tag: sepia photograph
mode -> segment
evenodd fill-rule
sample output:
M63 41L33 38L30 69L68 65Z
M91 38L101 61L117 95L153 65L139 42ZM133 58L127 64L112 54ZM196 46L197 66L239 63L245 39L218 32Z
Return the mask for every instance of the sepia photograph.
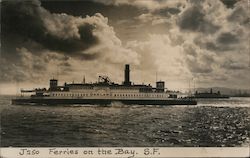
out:
M250 0L245 0L1 0L1 33L0 72L0 119L1 135L0 140L1 148L14 147L188 147L249 147L250 141ZM48 153L57 153L56 148L51 148ZM153 148L151 154L157 153L158 148ZM23 149L19 153L28 152Z

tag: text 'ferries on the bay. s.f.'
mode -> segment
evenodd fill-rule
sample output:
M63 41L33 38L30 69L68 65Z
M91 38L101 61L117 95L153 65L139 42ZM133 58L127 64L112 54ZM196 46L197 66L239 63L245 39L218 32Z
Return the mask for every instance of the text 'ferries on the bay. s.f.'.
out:
M130 69L128 64L126 63L124 73L124 81L121 85L113 82L106 76L99 76L98 82L94 83L85 83L84 79L82 83L66 83L59 87L57 79L50 79L50 87L48 88L29 90L21 90L21 96L14 99L12 99L12 104L45 104L49 105L68 104L100 104L105 105L110 104L113 102L120 102L124 104L149 105L195 105L198 103L189 97L179 97L178 92L170 91L165 88L165 81L156 81L156 87L152 87L151 85L139 84L132 84L130 80ZM31 93L29 97L24 96L25 93Z

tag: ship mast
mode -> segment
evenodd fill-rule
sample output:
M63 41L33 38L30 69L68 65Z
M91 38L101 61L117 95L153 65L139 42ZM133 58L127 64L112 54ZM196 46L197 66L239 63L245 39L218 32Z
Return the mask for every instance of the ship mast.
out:
M190 79L186 80L188 81L188 87L186 93L187 91L188 96L191 96L190 91Z
M195 94L195 78L193 76L193 94Z
M82 83L85 84L85 76L84 74Z
M56 79L59 80L59 73L58 64L57 67Z

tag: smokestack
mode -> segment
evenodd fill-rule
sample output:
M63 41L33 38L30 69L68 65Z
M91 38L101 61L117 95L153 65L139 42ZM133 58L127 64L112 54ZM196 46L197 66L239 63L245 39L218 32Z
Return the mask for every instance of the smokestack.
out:
M58 89L58 80L54 79L51 79L50 82L50 90L53 90L51 91L56 90Z
M127 64L125 65L124 78L124 85L128 85L126 86L131 85L130 78L130 71L129 64Z

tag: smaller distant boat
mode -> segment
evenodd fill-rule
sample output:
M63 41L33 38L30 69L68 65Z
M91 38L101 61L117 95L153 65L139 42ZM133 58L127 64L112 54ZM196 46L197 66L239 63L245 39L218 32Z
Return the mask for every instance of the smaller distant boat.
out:
M227 99L231 98L227 95L224 95L219 92L221 91L219 91L216 93L214 93L212 89L211 87L210 92L201 92L203 93L196 91L195 94L191 97L194 98L206 98L211 99L216 98L214 99L218 98Z

